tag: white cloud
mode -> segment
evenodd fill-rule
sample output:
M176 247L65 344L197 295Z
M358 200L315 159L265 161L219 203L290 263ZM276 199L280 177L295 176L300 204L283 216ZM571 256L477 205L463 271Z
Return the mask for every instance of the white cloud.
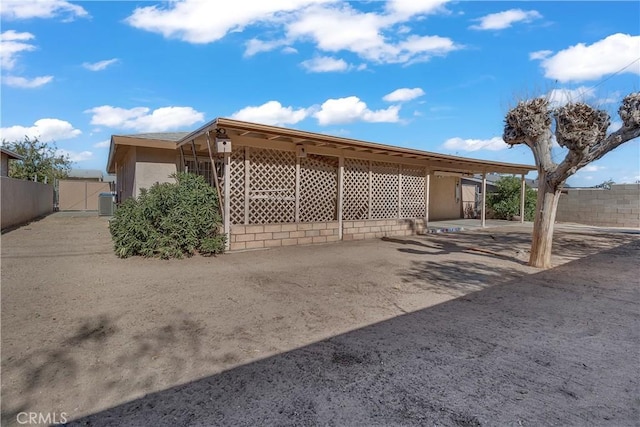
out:
M620 129L621 129L623 125L622 121L618 120L615 120L611 122L609 127L608 132L615 132Z
M91 71L100 71L105 69L109 66L118 62L119 60L118 58L114 58L112 59L104 60L93 63L90 63L86 62L82 64L83 67Z
M401 17L408 18L415 15L421 15L444 11L443 7L447 0L389 0L386 5L386 9L392 14Z
M519 22L530 22L536 19L542 18L542 15L538 12L534 10L525 11L521 9L511 9L506 11L490 14L477 19L476 20L479 24L470 26L469 28L477 30L500 30L508 28L512 26L512 24Z
M146 107L138 107L130 109L126 109L107 105L103 105L85 111L85 113L93 113L90 124L122 129L130 129L141 132L160 132L179 129L190 126L204 120L204 114L195 110L191 107L163 107L152 111Z
M0 140L13 141L23 140L25 136L32 138L38 138L42 141L47 142L53 140L61 140L74 138L78 136L83 132L74 128L72 124L66 121L50 118L44 118L35 122L33 126L27 127L17 125L0 129Z
M320 125L326 125L348 123L356 121L375 122L397 122L400 120L398 116L400 106L391 106L386 109L376 110L370 110L365 103L355 96L335 99L329 99L323 103L318 111L313 114L318 121Z
M228 2L193 0L185 0L172 2L164 6L155 5L136 8L126 21L130 26L152 32L159 33L168 38L175 38L192 43L208 43L216 41L224 37L228 32L240 32L247 26L258 23L279 21L284 13L296 11L309 5L328 0L274 0L257 2L252 1L250 5L236 2ZM211 22L215 18L215 24Z
M300 122L308 116L309 110L304 108L296 109L289 107L283 107L279 101L269 101L259 106L248 106L232 114L231 118L245 121L265 124L270 125L281 125L294 124Z
M529 59L532 60L541 60L546 58L550 56L553 52L554 51L548 50L541 50L539 51L531 52L529 55Z
M17 56L20 52L31 51L37 49L34 45L25 42L36 38L33 34L26 32L17 32L13 30L9 30L0 34L0 67L3 69L9 70L14 68L17 61Z
M546 96L550 106L553 108L564 106L568 103L585 102L595 96L595 89L588 87L582 86L575 89L552 89Z
M351 67L347 62L342 59L337 59L332 57L322 56L303 61L301 64L307 71L312 72L320 73L321 72L329 72L346 71Z
M351 51L366 60L378 63L406 63L418 59L422 61L429 59L432 55L444 55L461 47L448 38L436 36L424 36L410 35L403 40L389 41L390 37L384 34L385 30L389 30L395 25L401 23L407 16L377 14L372 12L364 13L354 9L347 3L341 3L334 7L320 6L310 7L301 12L297 18L286 26L286 32L288 40L312 40L322 52Z
M640 50L640 36L634 36L618 33L609 36L590 45L580 43L558 52L543 59L541 63L545 73L545 77L563 82L596 80L615 72L640 74L640 61L636 61Z
M110 146L110 140L105 140L94 144L93 147L96 148L109 148Z
M400 88L384 96L383 99L388 102L399 102L408 101L419 97L424 95L426 93L420 88Z
M476 139L464 139L457 137L451 138L445 141L443 147L450 150L459 150L472 152L481 150L498 151L505 149L509 147L503 140L501 137L495 137L486 140Z
M56 151L56 155L61 156L67 156L71 162L81 162L93 159L93 153L89 151L82 151L80 152L63 149L59 149Z
M36 77L31 79L23 77L15 76L2 76L2 83L7 85L11 87L28 88L36 88L44 85L49 83L53 80L53 76L44 76Z
M281 40L265 41L258 39L254 38L245 43L245 47L246 46L244 54L245 57L250 57L258 53L271 51L287 44L286 40Z
M589 164L581 168L581 172L594 172L606 169L605 167L591 164Z
M3 0L0 6L0 13L3 18L12 19L52 18L60 16L65 16L65 21L70 21L77 17L89 17L88 12L82 7L64 0Z
M237 3L225 3L197 0L182 0L160 5L138 7L125 21L133 27L196 44L209 43L219 40L231 32L241 32L248 26L268 25L273 38L269 40L251 39L246 42L245 57L283 47L287 53L293 49L292 44L311 40L321 52L332 53L346 50L354 53L367 60L382 63L406 63L426 60L435 55L443 55L462 47L445 37L419 35L407 35L408 26L398 26L412 19L427 14L445 11L442 0L390 0L379 12L364 12L354 9L349 3L332 0L275 0L251 3L251 7L239 7ZM211 16L225 17L212 25Z
M282 49L282 53L289 54L297 54L298 52L298 50L290 46L287 46Z

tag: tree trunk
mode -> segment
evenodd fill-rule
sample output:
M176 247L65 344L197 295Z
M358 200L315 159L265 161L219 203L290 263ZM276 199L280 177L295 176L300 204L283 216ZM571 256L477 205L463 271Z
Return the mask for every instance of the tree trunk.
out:
M537 211L535 216L531 251L529 265L538 268L551 268L551 254L553 237L554 225L559 198L561 193L559 186L550 185L545 172L539 172L539 181L537 203Z

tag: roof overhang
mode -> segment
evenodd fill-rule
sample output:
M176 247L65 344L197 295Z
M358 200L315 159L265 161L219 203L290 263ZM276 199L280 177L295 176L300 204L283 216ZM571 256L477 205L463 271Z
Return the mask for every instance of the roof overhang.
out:
M4 148L0 148L1 153L5 155L10 159L19 160L23 160L24 158L23 156L10 150Z
M356 152L370 153L391 156L398 158L405 158L421 160L431 170L444 172L487 173L492 172L514 174L525 174L536 169L534 165L517 164L482 160L441 154L406 148L304 131L267 125L246 122L225 118L217 118L177 141L177 147L184 146L199 137L209 132L222 128L232 140L234 135L263 138L273 141L279 141L305 145L332 148Z
M175 141L162 140L158 139L140 138L133 136L112 135L111 139L108 159L107 164L107 173L112 174L116 173L116 169L115 164L118 157L118 147L123 146L130 146L175 150L177 149L177 145Z

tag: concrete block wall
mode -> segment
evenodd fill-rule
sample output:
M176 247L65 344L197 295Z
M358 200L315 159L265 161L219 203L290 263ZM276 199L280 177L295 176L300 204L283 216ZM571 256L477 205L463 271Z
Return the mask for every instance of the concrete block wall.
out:
M415 234L423 234L426 230L424 219L388 219L386 220L370 220L348 221L343 221L343 240L357 240L377 238L392 236L407 236Z
M230 251L297 245L334 242L340 240L339 233L339 221L329 222L269 224L259 225L231 225ZM343 240L357 240L377 238L388 236L407 236L415 234L422 234L426 232L425 221L421 219L392 219L390 220L373 220L343 221Z
M54 194L54 190L53 185L5 177L1 177L0 183L1 203L1 228L3 229L16 226L53 212Z
M304 223L269 224L259 225L231 225L230 250L232 251L236 250L255 249L273 247L333 242L339 240L339 224L337 220L330 222Z
M611 189L567 189L567 194L561 195L558 206L556 222L571 222L597 226L614 227L640 228L640 184L622 184L613 185Z

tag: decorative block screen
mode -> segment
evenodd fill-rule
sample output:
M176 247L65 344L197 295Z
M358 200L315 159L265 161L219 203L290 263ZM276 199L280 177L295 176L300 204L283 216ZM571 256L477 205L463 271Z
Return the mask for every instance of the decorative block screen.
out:
M343 212L343 219L348 220L352 220L367 219L369 212L369 161L365 160L349 159L345 159L344 166Z
M337 195L337 177L338 159L335 157L330 157L315 155L310 155L300 159L300 185L299 218L299 222L312 222L331 221L336 219Z
M385 219L398 217L398 213L399 179L398 181L399 166L395 164L377 162L373 162L371 167L372 173L372 191L371 198L372 202L371 211L371 219Z
M286 151L251 148L250 153L250 214L249 223L253 224L295 222L295 153Z
M424 218L425 214L425 169L421 168L413 168L406 166L402 168L401 195L401 218Z

